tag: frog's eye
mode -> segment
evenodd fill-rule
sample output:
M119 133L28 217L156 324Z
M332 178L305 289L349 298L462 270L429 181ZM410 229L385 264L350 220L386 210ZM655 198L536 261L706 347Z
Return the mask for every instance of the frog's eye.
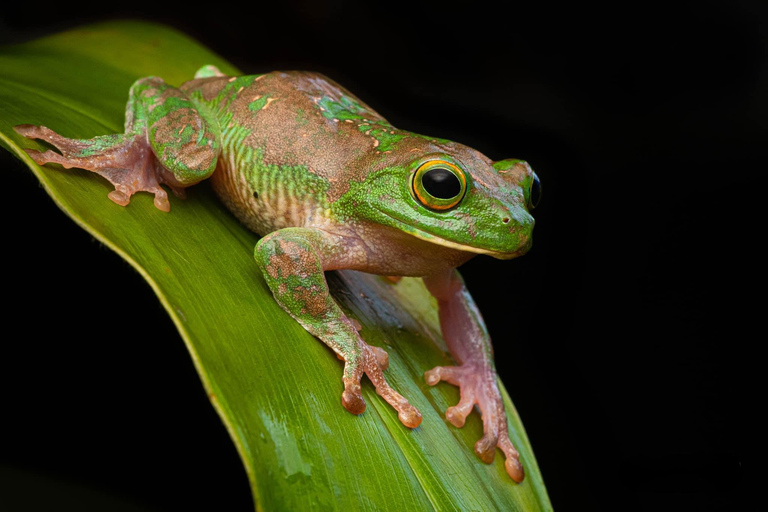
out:
M414 174L411 183L411 188L414 196L421 204L430 209L440 211L447 210L454 207L460 203L466 193L466 178L463 171L453 163L441 160L432 160L421 165Z
M532 172L532 179L529 191L528 192L528 202L527 202L529 210L536 208L541 198L541 183L538 177L535 172Z

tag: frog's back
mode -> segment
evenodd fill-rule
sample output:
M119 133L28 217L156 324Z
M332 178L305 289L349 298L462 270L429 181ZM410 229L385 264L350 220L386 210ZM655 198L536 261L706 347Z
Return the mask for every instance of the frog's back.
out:
M217 120L221 130L222 151L218 166L211 179L214 189L231 210L254 231L261 234L292 226L320 226L328 222L329 205L345 192L351 179L364 177L355 175L365 171L365 159L371 155L378 142L367 134L374 128L392 128L382 117L348 91L330 79L316 73L293 71L238 77L218 77L198 79L186 83L182 87L196 102L206 105Z

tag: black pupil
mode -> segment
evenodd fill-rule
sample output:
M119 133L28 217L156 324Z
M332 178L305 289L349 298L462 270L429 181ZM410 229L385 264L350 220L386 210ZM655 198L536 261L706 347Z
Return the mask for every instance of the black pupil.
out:
M443 199L451 199L459 195L461 191L461 184L459 180L453 173L446 169L442 168L436 168L428 171L422 176L422 184L425 190L431 195L436 198Z

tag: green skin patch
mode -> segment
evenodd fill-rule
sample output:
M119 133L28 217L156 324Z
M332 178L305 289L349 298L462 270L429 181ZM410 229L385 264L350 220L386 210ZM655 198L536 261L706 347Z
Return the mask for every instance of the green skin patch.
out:
M363 107L359 102L347 96L343 96L336 101L324 95L317 103L321 110L323 116L327 119L343 121L352 121L360 132L371 137L377 141L374 145L379 152L386 152L393 151L399 142L407 137L419 137L432 142L445 144L451 142L445 139L438 139L395 129L391 124L384 120L373 121L366 118L367 107Z
M441 325L447 346L460 365L434 368L424 374L430 386L445 380L462 388L462 402L448 409L445 416L459 428L476 404L484 414L484 435L474 448L481 459L490 463L497 447L505 454L507 472L516 481L523 480L523 467L508 435L503 403L497 388L490 341L481 316L455 268L477 254L489 254L501 259L518 256L528 251L534 221L528 210L537 178L526 162L513 159L494 162L475 150L454 142L399 130L341 86L317 73L280 72L240 77L225 77L214 66L203 66L192 80L175 89L156 77L141 78L131 88L126 113L126 132L85 140L67 139L44 127L21 125L15 129L24 136L46 140L62 152L27 150L38 164L53 162L94 171L116 185L109 197L122 206L128 205L132 194L145 190L155 195L155 205L164 211L171 209L162 183L180 195L183 188L210 177L216 194L244 223L263 236L253 255L278 304L307 330L331 347L344 362L342 404L356 415L366 409L359 384L366 374L380 396L396 409L401 423L412 428L421 424L421 413L386 383L387 353L367 344L329 294L324 271L347 267L378 274L421 276L440 306ZM442 167L461 180L461 194L451 198L430 196L418 170Z

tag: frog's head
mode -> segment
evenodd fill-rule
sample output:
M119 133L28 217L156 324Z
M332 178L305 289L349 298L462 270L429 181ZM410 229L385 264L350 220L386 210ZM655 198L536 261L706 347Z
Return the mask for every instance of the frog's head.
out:
M367 181L367 205L377 212L376 221L399 229L425 241L463 251L490 255L504 260L524 254L530 247L534 220L530 213L539 201L540 184L537 176L525 161L512 159L494 162L475 150L455 143L431 147L440 150L421 154L416 158L406 158L373 172Z

